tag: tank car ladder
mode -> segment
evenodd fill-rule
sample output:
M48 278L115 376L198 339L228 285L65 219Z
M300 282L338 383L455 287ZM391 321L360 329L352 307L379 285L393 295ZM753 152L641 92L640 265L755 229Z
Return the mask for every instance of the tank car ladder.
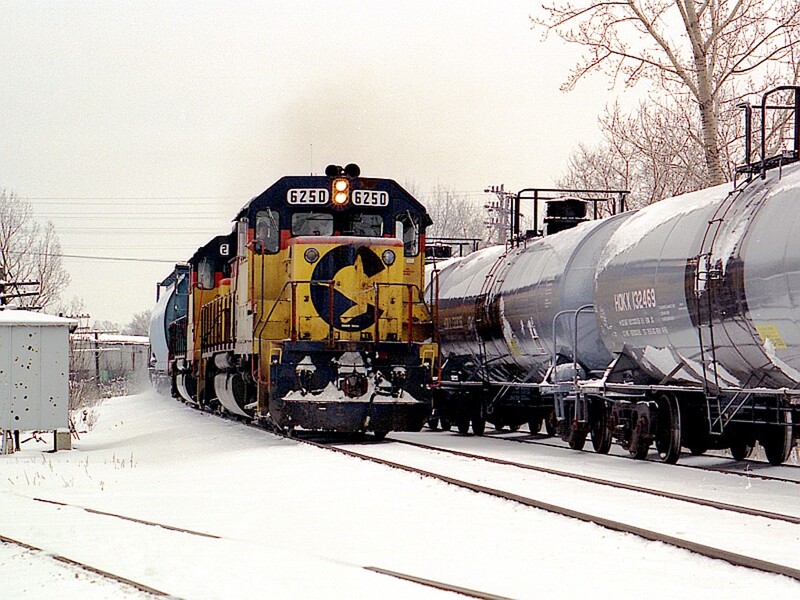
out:
M721 268L711 266L714 247L723 223L735 202L747 185L746 181L742 186L735 188L717 208L712 218L709 222L701 244L701 252L696 256L697 268L695 276L694 289L697 299L697 324L703 380L703 389L707 402L707 415L711 433L721 435L726 425L753 395L743 390L738 391L723 408L719 394L720 387L713 326L714 286L708 283L722 276ZM700 305L702 292L705 292L704 304L707 320L703 320L703 311ZM766 197L766 191L755 202L756 207L762 205ZM709 369L713 378L713 390L709 384Z
M707 225L696 260L696 268L694 280L694 291L696 299L697 319L697 327L703 383L703 391L706 401L707 416L711 434L721 435L724 431L723 412L719 395L720 386L716 353L716 346L713 321L714 293L715 287L711 282L723 276L720 266L711 264L714 248L723 223L735 201L740 195L745 186L732 189L723 202L718 205Z

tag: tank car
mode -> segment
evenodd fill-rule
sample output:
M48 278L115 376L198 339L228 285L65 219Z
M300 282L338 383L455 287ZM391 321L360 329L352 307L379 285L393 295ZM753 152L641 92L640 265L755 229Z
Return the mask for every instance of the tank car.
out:
M476 433L482 432L481 420L509 418L502 409L509 398L522 397L533 427L551 404L562 436L575 448L582 448L589 434L597 452L607 452L615 439L635 457L644 458L654 442L662 461L677 462L682 446L697 454L711 448L729 448L734 457L742 460L759 440L770 463L779 464L787 458L795 441L800 402L800 245L798 137L793 150L743 166L744 180L669 199L639 210L588 223L514 247L487 249L443 268L438 276L443 364L440 405L465 429L470 420ZM762 101L762 150L767 96ZM791 90L797 107L800 93L794 86Z
M166 393L172 389L172 362L176 354L175 342L177 338L174 332L170 332L170 326L186 316L188 308L188 285L189 267L185 264L176 264L172 273L158 284L156 290L156 303L152 311L149 330L150 349L149 374L151 383L159 392Z
M216 237L198 250L188 262L190 274L187 312L170 330L177 338L173 375L174 388L187 401L280 428L346 432L371 431L378 439L393 430L419 430L430 413L431 384L439 369L432 310L423 296L425 231L431 221L423 206L393 180L361 177L356 164L345 167L329 166L324 176L292 176L282 178L246 204L236 216L231 234Z

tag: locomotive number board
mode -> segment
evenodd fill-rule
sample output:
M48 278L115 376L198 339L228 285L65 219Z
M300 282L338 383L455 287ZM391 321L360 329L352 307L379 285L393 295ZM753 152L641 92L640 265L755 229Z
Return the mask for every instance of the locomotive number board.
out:
M355 206L368 206L381 207L388 206L389 202L389 197L388 193L384 191L366 190L353 190L352 201Z
M328 203L329 199L329 191L324 188L297 188L293 189L289 189L287 193L287 203L293 205L323 205Z

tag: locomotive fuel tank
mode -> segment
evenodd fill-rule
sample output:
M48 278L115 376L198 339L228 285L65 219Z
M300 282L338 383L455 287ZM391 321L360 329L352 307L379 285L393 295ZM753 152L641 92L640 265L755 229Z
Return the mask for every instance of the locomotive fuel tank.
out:
M800 380L800 229L797 206L800 184L800 169L796 166L768 172L767 178L733 190L729 184L661 201L628 218L611 236L598 262L594 302L602 337L611 352L624 352L654 379L666 383L712 384L715 388L794 387Z

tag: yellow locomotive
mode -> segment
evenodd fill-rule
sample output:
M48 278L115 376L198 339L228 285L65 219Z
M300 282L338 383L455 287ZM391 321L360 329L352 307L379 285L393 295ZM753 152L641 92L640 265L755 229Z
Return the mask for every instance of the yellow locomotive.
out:
M437 377L438 358L433 309L423 298L425 229L432 223L424 207L397 183L389 179L363 178L357 165L327 167L325 176L285 176L241 208L230 235L216 237L196 252L189 261L188 300L184 314L165 326L170 351L168 360L174 393L199 406L219 407L233 414L265 422L280 428L351 432L372 431L378 438L393 430L419 430L430 413L431 386Z

